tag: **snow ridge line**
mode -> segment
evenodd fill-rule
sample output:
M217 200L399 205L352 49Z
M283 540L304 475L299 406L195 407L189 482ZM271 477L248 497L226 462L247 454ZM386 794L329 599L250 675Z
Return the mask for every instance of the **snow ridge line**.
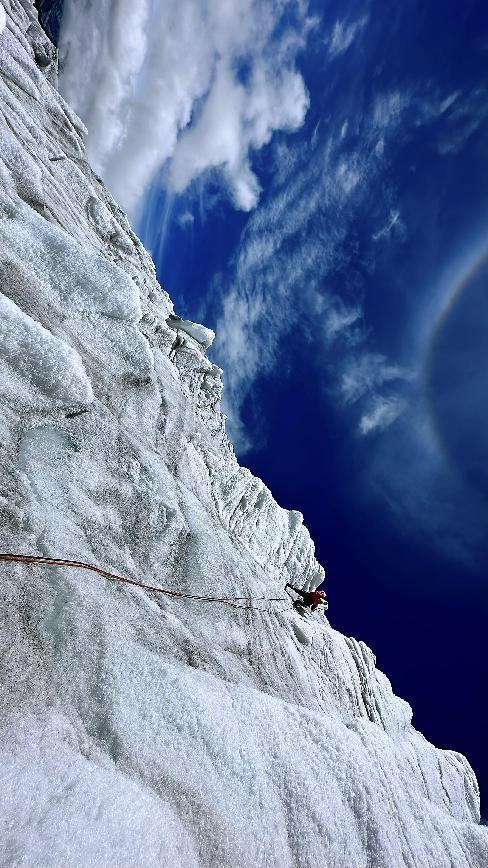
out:
M30 565L41 565L67 567L85 569L96 573L110 580L114 580L126 584L142 588L147 591L161 593L168 596L196 601L212 602L229 605L234 608L251 609L262 612L270 612L274 613L283 610L262 609L253 605L251 601L280 602L287 602L286 598L249 597L216 597L193 595L161 587L145 584L129 578L115 574L94 565L83 562L42 556L13 553L0 553L0 561L18 563ZM238 602L249 599L249 603L245 604Z

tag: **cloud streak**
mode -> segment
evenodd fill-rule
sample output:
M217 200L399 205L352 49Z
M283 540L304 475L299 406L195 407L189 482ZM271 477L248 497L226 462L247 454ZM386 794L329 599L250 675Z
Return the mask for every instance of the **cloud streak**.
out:
M382 431L389 427L392 423L398 419L406 407L406 402L398 398L385 398L381 396L376 396L367 412L362 415L359 424L359 430L362 435L367 435L374 431Z
M345 405L350 405L355 403L365 396L374 392L386 384L394 382L411 380L412 376L408 370L396 365L389 364L385 356L381 354L364 351L361 355L351 358L345 364L340 380L340 392Z
M401 238L405 233L405 227L400 217L400 212L397 210L391 210L389 218L385 225L371 236L373 241L376 242L382 239L386 238L392 234L398 234Z
M378 241L400 222L391 207L392 191L383 186L384 198L377 196L376 179L383 175L388 144L397 131L401 112L408 104L407 99L388 93L377 97L364 117L356 120L351 145L341 117L332 126L316 128L308 145L277 145L275 180L270 194L249 219L231 268L215 282L213 303L218 307L216 353L226 372L224 400L232 438L242 453L251 445L241 419L255 381L276 369L287 340L309 341L312 352L323 360L324 391L356 419L356 427L363 435L384 431L407 407L403 396L413 375L404 366L392 363L375 348L374 337L367 325L363 307L363 281L355 264L360 254L350 249L349 232L362 212L373 222L388 221L386 229L378 233ZM380 138L384 145L379 151L376 146ZM386 106L391 108L389 126Z
M355 21L347 23L346 21L336 20L329 43L329 54L330 58L334 58L344 53L352 44L360 32L368 24L368 16L363 16Z
M303 122L308 106L308 95L302 78L295 68L296 55L304 46L312 23L303 0L286 0L278 4L270 0L242 0L238 4L225 0L161 0L156 4L146 0L66 0L60 43L62 93L88 126L88 153L92 164L120 202L133 215L147 187L162 167L166 167L163 181L175 192L182 192L195 178L209 171L218 172L236 207L248 211L256 206L261 188L251 165L252 152L269 142L275 130L296 130Z

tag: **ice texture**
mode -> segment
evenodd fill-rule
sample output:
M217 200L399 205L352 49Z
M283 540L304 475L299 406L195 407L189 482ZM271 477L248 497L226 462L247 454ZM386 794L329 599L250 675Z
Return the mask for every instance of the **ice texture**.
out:
M0 35L0 451L0 546L2 550L84 560L141 581L197 594L284 598L284 602L257 603L260 611L167 598L111 582L87 571L0 563L1 622L0 737L0 866L228 868L403 868L481 868L488 864L488 831L479 824L479 794L474 774L461 754L434 748L412 727L410 706L395 695L367 646L334 630L322 614L302 620L282 594L285 580L313 589L324 577L301 514L280 508L265 485L237 462L220 412L221 370L204 355L213 333L176 316L146 251L84 157L84 127L55 90L56 53L39 26L31 0L1 0L7 22Z
M53 336L48 330L27 315L3 294L0 298L0 378L6 399L13 403L24 404L30 409L36 406L51 407L89 404L93 399L92 389L80 357L69 345Z

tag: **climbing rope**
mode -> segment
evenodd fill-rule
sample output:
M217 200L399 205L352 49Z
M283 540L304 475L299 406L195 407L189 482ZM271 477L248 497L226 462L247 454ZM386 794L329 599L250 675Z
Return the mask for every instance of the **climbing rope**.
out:
M42 556L11 553L0 553L0 561L42 566L53 566L79 568L94 572L108 579L141 588L147 591L158 593L173 597L186 599L194 601L211 602L228 605L234 608L251 609L262 612L274 612L274 609L262 609L253 605L252 601L281 602L286 602L286 598L249 597L216 597L188 594L178 591L145 584L129 578L115 574L94 565L79 561L62 559ZM246 604L240 601L250 601Z

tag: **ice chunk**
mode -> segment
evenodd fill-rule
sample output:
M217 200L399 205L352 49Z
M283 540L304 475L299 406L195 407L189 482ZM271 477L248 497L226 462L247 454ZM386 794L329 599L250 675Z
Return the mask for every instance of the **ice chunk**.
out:
M204 349L208 349L212 344L216 334L210 329L200 324L195 323L191 321L182 319L179 317L171 314L168 319L168 323L170 327L186 333L203 346Z

